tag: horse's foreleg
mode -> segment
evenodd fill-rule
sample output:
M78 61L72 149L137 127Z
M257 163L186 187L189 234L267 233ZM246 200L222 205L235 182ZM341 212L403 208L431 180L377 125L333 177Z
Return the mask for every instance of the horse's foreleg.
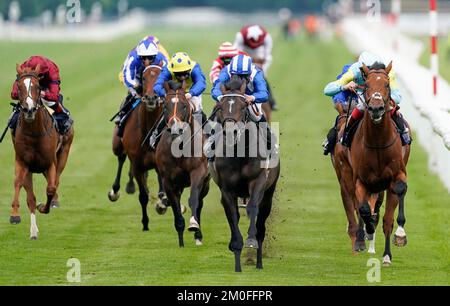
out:
M52 163L50 167L46 170L44 174L46 178L47 182L46 195L47 193L47 201L45 205L42 204L38 205L37 209L38 209L40 213L47 214L51 211L50 210L51 204L56 193L56 163Z
M188 201L190 206L192 215L190 219L188 230L195 233L196 244L201 245L202 238L202 234L200 228L199 208L200 204L200 195L203 189L203 186L206 175L206 171L207 171L206 167L200 167L190 172L190 180L191 184L190 189L190 196Z
M141 206L142 212L142 217L143 231L148 231L149 218L147 212L147 207L149 199L149 197L146 179L145 175L145 171L141 171L142 167L136 166L138 165L133 164L132 169L133 167L133 175L135 178L139 188L139 201Z
M38 230L39 232L37 225L35 211L36 213L36 198L33 189L32 174L29 172L26 176L25 180L24 187L27 193L27 204L30 211L30 239L32 240L36 240L38 236Z
M168 199L164 190L163 184L163 180L161 176L158 171L157 169L156 171L158 182L159 189L158 190L158 199L155 205L155 209L158 214L161 215L165 214L167 210L168 205L169 207Z
M235 272L242 272L240 258L243 247L243 238L241 234L238 226L239 220L239 214L237 204L237 198L229 192L225 190L221 190L222 196L221 201L223 205L229 225L231 232L231 239L229 245L229 250L233 252L235 257Z
M385 249L383 255L383 265L388 266L391 264L392 256L390 245L390 237L392 233L393 228L394 214L398 203L398 199L396 193L395 195L390 189L387 193L386 207L385 212L383 219L383 229L385 237Z
M374 233L375 229L374 224L374 220L372 212L373 210L369 204L370 196L366 188L358 178L355 187L355 193L358 206L358 211L366 226L366 231L369 235Z
M168 179L164 178L163 180L164 186L168 199L169 203L172 208L173 213L174 217L174 225L177 232L178 233L179 247L184 247L184 240L183 236L185 228L185 221L182 215L181 208L180 199L182 191L176 188Z
M398 227L394 235L394 245L401 247L407 245L406 233L404 227L406 221L404 209L404 200L407 190L406 176L403 172L392 186L392 191L397 195L399 204L399 210L397 220Z
M117 156L118 162L118 166L115 180L112 186L112 189L108 192L108 197L110 201L114 202L118 200L120 196L119 189L120 191L120 182L123 165L126 159L126 154L122 154Z
M263 243L265 238L266 228L265 223L270 214L272 206L273 194L274 194L276 185L274 184L272 187L265 191L263 199L262 199L257 219L256 223L256 227L257 231L256 236L258 243L257 258L256 269L262 269L263 267L262 261Z
M19 210L20 205L19 204L20 189L21 189L24 183L24 181L28 172L28 170L24 164L17 160L16 159L15 166L15 179L14 186L15 190L14 197L12 203L12 209L10 217L10 223L13 224L19 224L21 221Z

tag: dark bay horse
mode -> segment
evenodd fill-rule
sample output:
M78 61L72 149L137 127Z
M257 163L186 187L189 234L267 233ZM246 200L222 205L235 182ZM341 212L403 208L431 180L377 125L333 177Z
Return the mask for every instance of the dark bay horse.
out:
M411 149L409 145L402 147L401 139L391 118L391 98L389 73L392 68L392 62L386 67L382 66L369 68L363 65L362 69L366 81L364 94L366 109L363 119L355 135L349 155L349 160L352 170L352 177L354 185L356 202L359 214L365 224L367 235L374 235L378 219L377 205L380 205L380 193L386 191L386 207L383 219L383 229L385 237L385 249L383 255L383 265L390 265L392 258L390 246L390 237L392 233L395 209L399 204L399 211L397 219L398 226L393 239L395 245L400 246L406 245L406 233L404 229L405 222L404 201L407 190L407 178L406 167Z
M142 210L142 222L144 231L148 231L149 218L147 212L147 207L149 200L149 192L147 184L147 171L156 168L155 151L151 149L145 140L148 135L156 126L162 114L162 107L158 97L156 97L153 90L153 86L162 70L162 63L159 65L150 65L142 72L143 92L143 96L139 105L130 113L125 126L122 140L117 134L118 126L115 127L113 138L113 152L118 158L118 168L116 178L111 190L108 194L110 200L115 202L119 198L120 180L123 165L127 157L129 158L131 165L130 181L135 178L139 188L139 200ZM157 212L161 214L165 212L166 208L163 202L165 198L160 177L158 174L159 190L159 199L156 205Z
M203 200L208 193L210 177L207 164L207 160L202 151L205 136L202 131L201 126L193 115L193 107L185 97L186 89L186 81L181 85L175 82L169 82L164 85L166 92L164 108L164 117L167 124L156 149L156 162L163 181L164 188L174 215L174 224L178 235L180 248L184 246L183 234L185 227L185 221L182 215L180 200L184 188L190 187L189 205L192 213L189 223L188 230L194 232L195 245L201 245L203 237L200 227L201 221L201 213L203 206Z
M273 197L280 172L280 165L277 149L267 151L266 139L259 137L263 128L259 127L256 132L257 136L245 130L249 120L248 106L245 100L245 95L246 82L234 79L226 87L222 86L223 97L217 106L217 121L223 128L221 135L216 146L216 156L214 162L209 163L210 172L214 180L221 190L221 199L231 231L231 238L228 249L234 253L235 261L235 272L241 272L241 253L244 246L243 238L238 227L240 216L237 203L238 197L249 198L246 208L250 222L245 247L257 249L257 257L256 268L262 269L262 251L266 228L265 223L271 211ZM256 149L258 145L255 140L259 140L259 147L266 147L261 151ZM264 157L263 152L268 154ZM247 132L249 136L245 137ZM264 145L260 146L262 141Z
M44 106L40 98L41 91L38 74L39 66L34 69L26 68L22 69L17 65L20 113L15 134L12 139L15 151L15 190L10 221L13 225L21 222L19 211L19 196L20 190L23 186L27 193L27 202L31 215L30 238L34 240L38 238L38 230L35 213L37 207L40 213L48 214L52 205L57 199L57 189L59 185L60 176L65 167L74 135L73 126L63 137L58 134L54 120L49 112ZM32 173L43 173L47 181L46 193L47 197L47 203L36 206L36 198L33 189Z

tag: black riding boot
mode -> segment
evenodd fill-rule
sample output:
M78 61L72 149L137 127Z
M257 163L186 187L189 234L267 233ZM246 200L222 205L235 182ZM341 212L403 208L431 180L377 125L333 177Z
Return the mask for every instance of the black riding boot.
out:
M64 135L69 131L72 126L74 121L73 120L70 116L70 114L69 110L64 107L62 103L63 99L61 95L60 98L59 102L49 106L54 112L53 115L57 123L57 127L59 134Z
M407 126L407 124L402 115L401 115L397 110L392 117L393 120L401 137L402 145L402 146L409 145L410 145L412 141L410 136L409 134L409 130Z
M132 95L130 94L129 93L121 105L119 114L117 116L114 121L115 121L116 124L120 124L120 123L122 119L131 109L133 100L134 100Z
M10 119L8 123L9 128L13 129L12 130L12 135L15 136L16 127L17 127L18 120L20 113L20 111L18 107L16 105L13 109L13 111L10 117Z
M326 138L322 144L324 152L322 153L325 155L327 155L333 151L336 144L337 138L338 133L337 132L336 127L332 127L329 131Z

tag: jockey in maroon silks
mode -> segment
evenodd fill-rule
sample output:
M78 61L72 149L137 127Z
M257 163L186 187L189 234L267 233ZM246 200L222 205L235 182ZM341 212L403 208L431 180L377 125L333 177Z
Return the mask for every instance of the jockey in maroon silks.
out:
M38 74L39 78L39 83L41 87L41 98L43 103L54 111L53 115L57 122L59 134L65 134L70 128L73 122L67 109L62 105L63 97L60 92L60 85L61 83L58 66L51 60L42 56L32 56L21 65L20 68L29 68L36 69L39 65L39 70ZM12 100L18 100L19 97L18 92L18 85L16 80L13 85L11 96ZM15 129L17 122L19 111L16 107L13 117L10 122L10 128Z

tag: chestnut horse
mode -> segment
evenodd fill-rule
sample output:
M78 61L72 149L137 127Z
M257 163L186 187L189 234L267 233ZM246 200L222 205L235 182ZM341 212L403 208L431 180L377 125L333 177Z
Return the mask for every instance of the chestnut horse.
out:
M348 222L347 231L352 243L352 250L354 253L364 251L366 248L365 241L366 235L370 243L368 253L375 254L375 244L374 235L367 235L364 229L364 222L361 218L357 209L357 205L355 195L355 191L353 179L353 171L348 156L349 148L337 142L331 154L331 160L333 165L339 182L342 200ZM355 103L348 102L347 105L337 104L336 108L339 114L336 120L336 129L338 132L338 139L342 138L346 126L346 122L354 107L355 107ZM375 212L378 216L379 210L382 204L384 197L384 192L380 193L375 206ZM378 223L379 218L377 216L375 227Z
M39 66L34 69L28 68L21 69L17 64L19 103L20 113L15 134L12 139L15 151L15 190L10 221L13 225L21 222L19 211L19 196L20 190L23 186L27 193L27 202L31 215L30 238L34 240L38 238L38 230L35 213L37 207L40 213L48 214L52 205L57 201L57 189L59 185L60 176L65 167L74 135L73 127L63 136L59 136L54 120L49 112L44 106L40 98L41 91L38 74ZM36 198L33 189L32 173L43 173L47 181L46 191L47 197L47 203L36 206Z
M118 166L116 178L111 190L109 191L108 196L111 201L117 201L120 195L119 191L120 187L120 179L123 165L128 155L131 165L130 182L135 178L139 188L139 200L142 210L142 217L143 231L149 231L148 227L149 219L147 213L147 207L149 200L149 192L147 184L147 170L156 169L155 156L155 151L150 148L149 144L145 142L146 138L156 126L162 114L162 107L157 96L154 95L153 86L162 70L162 62L158 65L150 65L142 72L143 90L143 96L140 103L136 109L132 110L125 126L122 140L117 134L118 126L115 127L113 138L113 153L118 157ZM167 209L164 204L165 198L160 178L158 174L159 190L159 199L156 208L157 212L161 214Z
M163 181L164 188L173 211L175 228L178 234L179 246L184 247L183 235L185 227L185 221L182 215L180 200L184 188L190 187L189 205L192 213L189 224L188 230L194 233L196 245L202 245L203 236L200 228L201 220L201 213L203 206L203 200L209 192L209 183L210 177L207 164L207 160L202 150L205 139L201 126L193 115L193 107L185 97L186 89L186 81L181 84L171 81L164 84L166 95L164 107L164 119L167 125L156 148L156 162ZM179 149L183 152L174 152L174 149Z
M253 131L259 135L250 134L246 127L249 122L249 112L245 97L246 82L234 79L227 84L228 89L222 85L223 97L217 106L217 121L224 128L216 146L216 156L214 162L209 163L210 172L214 180L221 190L221 201L224 208L231 232L231 238L228 249L234 253L235 261L235 272L241 272L241 262L240 258L244 243L239 228L239 222L240 216L237 203L238 197L249 198L246 208L250 222L245 247L252 249L257 249L257 257L256 268L263 269L262 252L266 229L265 223L271 211L273 197L280 172L280 164L277 150L269 149L264 156L260 149L257 153L255 148L267 146L264 137L260 137L263 128L254 126ZM242 135L250 135L242 140ZM229 151L234 153L230 157ZM265 145L260 144L263 140Z
M394 235L393 241L396 246L405 246L407 241L404 226L406 221L404 210L404 201L407 190L407 178L406 167L411 149L409 145L402 147L400 136L391 117L391 98L389 73L392 68L392 62L386 67L382 66L371 69L363 65L362 69L365 80L364 102L366 106L366 111L357 131L349 153L349 162L351 166L357 208L360 216L364 222L367 234L374 235L379 216L377 210L380 204L380 193L386 192L386 207L383 222L383 229L385 237L385 249L383 255L383 265L390 265L392 258L390 246L390 237L392 233L395 209L399 204L399 211L397 219L398 227Z

